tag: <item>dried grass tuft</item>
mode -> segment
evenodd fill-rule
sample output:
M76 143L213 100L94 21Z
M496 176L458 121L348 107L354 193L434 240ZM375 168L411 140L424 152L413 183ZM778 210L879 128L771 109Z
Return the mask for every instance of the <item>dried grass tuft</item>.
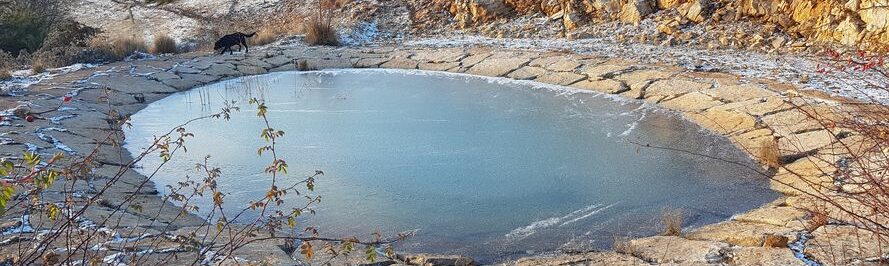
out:
M778 146L777 141L772 138L767 138L762 141L757 152L757 156L760 162L771 168L777 168L781 166L780 152Z
M174 39L165 34L159 34L154 37L153 44L151 51L154 54L170 54L180 52Z
M340 43L337 36L337 32L335 28L329 23L325 23L319 20L309 20L305 26L306 34L306 42L310 45L315 45L338 46Z
M672 208L665 208L662 214L662 223L664 227L662 235L669 236L677 236L681 235L683 220L683 214L681 210Z
M112 42L110 50L113 55L119 59L122 59L137 52L146 52L147 50L146 45L143 39L133 36L128 37L121 37L116 39Z
M626 254L632 254L636 251L630 242L629 238L624 236L620 236L614 233L613 238L612 249L616 252Z
M258 31L254 37L247 40L249 45L257 46L272 43L277 40L277 37L281 34L273 28L266 28Z

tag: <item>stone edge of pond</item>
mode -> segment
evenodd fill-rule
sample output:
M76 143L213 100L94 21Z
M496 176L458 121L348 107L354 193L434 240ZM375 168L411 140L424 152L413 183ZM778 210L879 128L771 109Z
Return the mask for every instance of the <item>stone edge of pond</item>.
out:
M724 136L753 157L764 143L777 142L782 157L798 159L786 166L806 178L818 179L821 173L813 168L820 160L808 158L845 140L836 140L821 124L810 120L802 110L813 110L823 114L830 114L842 109L849 100L800 91L793 85L717 72L701 72L673 66L637 64L629 60L603 58L562 52L477 48L311 47L310 46L264 47L248 54L214 55L195 53L115 63L58 75L31 86L27 95L1 100L6 109L28 101L34 108L57 105L59 97L73 91L79 92L71 107L56 116L27 123L17 119L2 127L19 134L3 134L10 141L0 147L3 156L13 156L29 149L44 153L67 152L73 156L94 149L96 136L104 136L109 130L104 118L112 101L120 116L134 114L152 102L177 92L236 77L282 71L355 68L417 69L536 81L641 100L677 112L716 134ZM719 223L692 229L681 236L657 236L628 240L620 252L608 251L530 257L507 263L526 265L577 263L605 264L692 263L780 264L787 265L804 264L798 257L825 258L818 252L797 252L787 246L812 244L804 241L819 238L819 230L807 229L808 212L818 201L782 184L801 184L802 180L780 168L772 177L771 188L783 194L778 200ZM190 232L203 221L194 215L182 217L161 198L153 183L134 171L129 171L119 183L109 189L101 203L84 213L84 219L96 221L112 217L118 221L108 228L137 234L170 232L174 234ZM128 153L120 154L112 147L102 146L94 179L73 189L86 195L132 156ZM256 243L238 254L241 258L271 261L275 264L292 263L292 258L272 243ZM435 258L456 263L461 257L417 255L409 258L412 264L422 264ZM114 213L110 207L132 194L140 208L125 203L123 212ZM160 210L156 218L135 209ZM837 225L836 230L854 230ZM118 142L123 140L122 134L117 134Z

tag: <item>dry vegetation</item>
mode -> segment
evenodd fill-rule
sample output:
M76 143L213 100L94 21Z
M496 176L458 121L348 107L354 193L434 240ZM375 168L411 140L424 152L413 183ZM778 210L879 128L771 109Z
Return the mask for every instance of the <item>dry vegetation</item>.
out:
M261 30L257 32L253 38L248 38L248 44L253 46L257 46L272 43L277 40L278 36L282 33L278 31L278 27L269 27Z
M320 45L337 46L340 44L336 29L332 23L333 10L342 3L334 0L318 0L317 17L308 19L305 23L304 29L305 29L306 42L311 45Z
M7 80L11 78L12 77L10 72L11 70L11 69L5 66L0 66L0 81Z
M614 236L613 234L612 250L619 253L629 254L633 254L635 251L633 246L630 241L630 237L622 236L615 234Z
M670 208L665 208L662 213L662 220L661 222L664 227L663 230L662 235L671 236L678 236L682 234L683 214L680 209Z
M156 54L166 54L177 53L179 50L176 41L172 38L165 34L157 34L154 38L150 52Z
M137 52L147 52L147 47L145 43L144 39L134 36L129 36L125 37L119 37L114 39L111 44L110 48L113 55L120 59L124 58Z
M757 153L757 159L762 163L768 167L772 169L776 169L781 166L781 162L780 153L777 142L772 138L768 138L763 140L758 148Z

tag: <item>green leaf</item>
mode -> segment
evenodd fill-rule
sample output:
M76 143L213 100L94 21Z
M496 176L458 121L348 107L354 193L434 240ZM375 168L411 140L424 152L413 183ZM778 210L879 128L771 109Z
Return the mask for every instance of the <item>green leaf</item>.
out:
M0 176L8 176L12 174L14 170L14 164L10 161L4 161L0 167Z
M373 263L375 262L377 255L377 254L375 250L372 246L368 245L365 251L366 258L368 262Z
M39 155L34 153L27 152L25 153L24 154L24 159L27 164L31 167L33 168L34 167L40 163L40 157Z
M287 220L288 226L291 228L295 228L296 226L296 220L293 216L289 216Z
M1 187L0 190L0 215L6 214L5 213L7 203L12 197L14 190L13 186L9 185Z
M59 213L59 211L58 207L54 204L49 204L48 206L47 213L48 217L52 220L56 220L57 217Z

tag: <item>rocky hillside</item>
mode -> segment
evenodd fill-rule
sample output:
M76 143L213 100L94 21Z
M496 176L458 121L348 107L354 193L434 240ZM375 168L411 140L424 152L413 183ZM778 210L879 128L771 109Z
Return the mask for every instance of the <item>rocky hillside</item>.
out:
M343 2L336 15L345 38L359 41L390 40L394 38L460 34L475 34L493 37L579 38L596 37L614 37L618 41L632 41L667 45L688 44L711 48L723 48L803 51L816 46L844 46L883 52L889 43L889 0L850 0L846 2L835 0L351 0ZM147 37L156 32L163 32L179 39L202 39L197 36L211 31L256 30L247 28L266 27L291 28L298 33L299 21L313 13L314 1L247 0L241 1L215 0L182 0L160 7L133 0L77 0L72 13L85 24L115 31L140 32Z
M587 26L615 21L638 25L649 19L656 23L657 35L653 37L669 44L687 42L703 34L710 37L701 42L709 47L730 46L746 47L766 45L779 47L789 43L797 48L818 45L842 45L882 51L889 42L889 8L886 0L851 0L847 2L834 0L453 0L448 2L448 10L459 28L468 29L491 23L503 19L539 15L562 23L562 28L568 35ZM750 27L725 27L741 23L754 25Z

